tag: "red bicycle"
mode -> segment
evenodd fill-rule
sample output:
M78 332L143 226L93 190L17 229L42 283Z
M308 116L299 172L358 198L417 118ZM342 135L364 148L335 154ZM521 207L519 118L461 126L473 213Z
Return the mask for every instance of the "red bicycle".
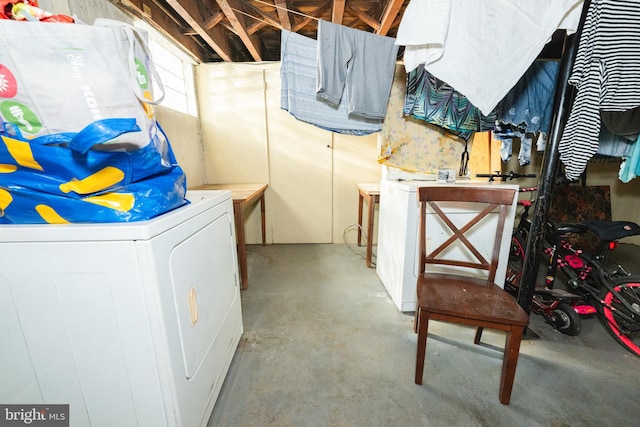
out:
M535 290L531 308L532 312L543 315L553 327L568 335L578 335L581 329L580 314L597 313L603 325L618 343L640 358L640 275L631 275L619 264L610 266L609 256L622 238L640 234L640 225L626 221L611 221L587 220L580 223L562 224L548 223L547 230L544 241L544 253L548 256L547 274L544 288ZM524 208L520 221L513 233L505 289L517 295L519 287L530 223L528 217L531 201L524 201L520 203ZM564 238L570 233L580 233L592 232L598 237L598 245L591 254L575 247ZM566 278L566 285L572 292L554 289L556 274L558 268ZM531 191L536 189L522 189Z
M584 233L587 228L576 224L563 224L559 226L549 222L547 234L552 236L544 241L544 252L548 259L547 274L544 287L535 287L530 307L532 313L543 316L546 322L561 333L574 336L580 334L582 327L581 315L595 314L596 310L592 305L583 303L581 296L564 290L555 288L555 273L558 266L562 266L566 262L570 262L573 267L581 268L581 261L567 254L564 258L559 255L558 246L569 249L562 237L569 233ZM510 253L505 282L505 289L517 298L520 282L528 234L530 228L529 211L532 205L532 200L519 200L518 204L523 207L518 225L514 229L512 236ZM537 188L521 188L519 192L535 192Z
M578 335L581 329L581 314L597 313L604 327L618 343L640 358L640 275L631 275L619 264L612 265L608 257L623 238L640 234L640 225L627 221L613 221L587 220L580 223L556 223L548 221L543 242L544 252L547 256L547 273L544 287L536 287L530 308L532 312L543 315L550 324L561 332L570 335ZM531 224L528 213L533 203L531 199L518 202L523 208L519 224L514 228L506 278L505 289L517 297L524 263L526 245ZM581 234L591 232L599 239L596 249L589 253L575 247L565 237L571 233ZM564 274L569 291L554 289L556 274L558 269ZM536 177L529 175L509 174L489 174L476 176L504 180L522 177ZM532 192L538 188L525 188L520 190Z

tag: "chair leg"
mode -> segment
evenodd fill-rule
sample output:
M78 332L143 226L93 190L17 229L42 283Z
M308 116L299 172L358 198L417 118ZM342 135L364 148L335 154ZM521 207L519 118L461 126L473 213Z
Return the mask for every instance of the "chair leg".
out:
M476 334L474 340L474 344L480 344L481 338L483 331L483 327L477 327Z
M418 324L419 318L420 308L416 302L416 307L414 315L414 323L413 325L414 333L417 333L418 329Z
M415 384L422 384L424 365L426 350L426 345L428 330L428 314L422 311L418 317L419 323L418 329L416 362L415 379Z
M504 352L499 397L500 402L505 405L509 405L519 354L519 350L524 328L522 327L512 327L512 330L507 333Z

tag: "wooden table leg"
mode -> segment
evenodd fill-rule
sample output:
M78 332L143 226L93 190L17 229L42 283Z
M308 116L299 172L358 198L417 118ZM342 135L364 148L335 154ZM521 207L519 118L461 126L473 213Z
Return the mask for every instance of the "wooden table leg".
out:
M237 245L238 261L240 270L241 282L241 289L246 290L248 287L248 274L246 252L246 247L244 225L244 219L243 204L234 204L234 215L236 231Z
M266 239L265 208L265 199L264 192L263 192L261 197L260 198L261 219L262 231L262 245L265 246L266 244Z
M367 267L371 267L372 263L371 261L372 257L372 248L374 225L374 218L375 208L374 197L368 197L368 224L367 231L366 254L366 263Z
M362 233L363 201L363 195L360 191L359 193L358 212L358 220L357 241L357 246L361 246Z

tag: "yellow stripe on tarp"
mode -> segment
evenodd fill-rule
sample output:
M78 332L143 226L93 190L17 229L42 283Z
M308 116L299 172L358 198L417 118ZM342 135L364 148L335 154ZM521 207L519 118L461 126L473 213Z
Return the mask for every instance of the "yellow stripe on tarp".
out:
M70 223L61 216L51 207L47 205L42 204L35 206L35 209L38 213L47 223L52 224L66 224Z
M11 138L6 136L2 136L2 140L5 144L9 153L20 166L32 169L43 171L44 170L33 157L33 154L29 143Z
M0 188L0 211L4 211L11 203L13 200L13 198L9 191Z
M6 164L0 164L0 173L11 173L16 171L17 170L17 166L16 165Z
M83 201L103 206L114 210L126 212L132 209L135 203L135 196L130 193L107 193L97 196L86 197L82 199Z
M108 166L81 180L75 179L62 184L59 187L62 192L67 193L73 191L79 194L89 194L106 189L116 184L124 179L125 175L123 171L115 167Z

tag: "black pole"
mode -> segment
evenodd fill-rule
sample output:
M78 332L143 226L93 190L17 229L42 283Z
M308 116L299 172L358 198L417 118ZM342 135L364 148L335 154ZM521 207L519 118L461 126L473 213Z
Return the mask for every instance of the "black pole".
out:
M543 158L543 162L535 207L527 243L518 298L518 303L529 314L536 282L540 256L547 225L549 208L554 184L559 170L559 143L572 105L574 94L573 86L567 84L575 60L580 37L588 9L590 5L590 0L585 0L577 32L567 38L561 61L553 107L554 114L552 119L550 132Z

